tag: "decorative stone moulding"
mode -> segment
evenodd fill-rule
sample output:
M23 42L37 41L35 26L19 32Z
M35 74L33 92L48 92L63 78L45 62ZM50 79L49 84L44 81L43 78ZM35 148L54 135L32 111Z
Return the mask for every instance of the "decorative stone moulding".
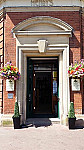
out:
M37 17L33 17L25 20L19 23L13 28L11 32L15 35L17 36L18 35L22 36L23 35L36 35L34 34L40 35L41 33L41 35L46 33L46 34L50 35L49 34L51 35L52 34L64 34L62 35L68 34L66 35L71 35L71 33L73 30L73 29L70 25L63 21L57 18L55 18L47 16L39 16ZM49 25L47 24L51 25L50 24L54 27L59 28L59 30L53 31L52 30L48 32L48 31L43 32L45 31L38 32L40 31L28 31L28 30L32 25L32 27L36 25L38 26L40 24L45 24Z
M40 53L44 53L46 49L47 43L47 41L45 40L39 40L38 42L37 40L39 51Z

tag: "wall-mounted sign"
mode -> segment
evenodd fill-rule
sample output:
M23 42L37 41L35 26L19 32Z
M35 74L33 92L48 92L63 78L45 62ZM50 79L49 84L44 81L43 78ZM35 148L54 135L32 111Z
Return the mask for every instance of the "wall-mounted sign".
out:
M80 79L71 79L72 89L72 91L80 91Z
M8 93L8 99L13 99L13 93Z
M14 80L11 80L11 82L8 78L6 81L6 91L14 91Z

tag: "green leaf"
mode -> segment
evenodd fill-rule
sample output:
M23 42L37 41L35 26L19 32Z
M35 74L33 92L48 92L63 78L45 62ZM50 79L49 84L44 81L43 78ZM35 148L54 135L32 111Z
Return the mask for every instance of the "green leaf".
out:
M73 102L70 102L70 107L68 115L69 118L75 118L74 106Z
M15 102L14 114L13 119L15 117L19 117L20 116L19 111L19 109L18 102Z

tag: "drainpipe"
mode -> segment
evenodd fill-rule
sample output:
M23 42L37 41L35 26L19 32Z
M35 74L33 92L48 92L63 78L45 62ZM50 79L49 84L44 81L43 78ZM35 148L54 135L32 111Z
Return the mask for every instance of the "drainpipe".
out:
M80 40L81 54L81 59L83 59L84 58L83 49L83 25L82 27L83 23L82 21L83 17L83 11L81 6L79 13L80 13ZM83 103L84 97L83 91L84 91L83 89L84 85L84 79L81 79L81 88L82 102L82 114L84 114L83 106L84 104L83 105L84 101Z
M82 13L83 15L82 6L79 11L80 17L80 44L81 52L81 56L80 56L82 60L83 58L83 33L82 20Z
M3 7L3 59L2 64L4 67L4 26L5 14L5 9ZM2 114L3 112L3 79L2 81Z

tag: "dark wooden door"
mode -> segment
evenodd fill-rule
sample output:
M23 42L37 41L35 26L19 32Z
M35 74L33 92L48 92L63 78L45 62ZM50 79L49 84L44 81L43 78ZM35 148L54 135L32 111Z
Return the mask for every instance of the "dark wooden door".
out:
M26 110L27 114L26 112L27 118L32 116L33 112L33 63L31 59L27 58L27 106Z

